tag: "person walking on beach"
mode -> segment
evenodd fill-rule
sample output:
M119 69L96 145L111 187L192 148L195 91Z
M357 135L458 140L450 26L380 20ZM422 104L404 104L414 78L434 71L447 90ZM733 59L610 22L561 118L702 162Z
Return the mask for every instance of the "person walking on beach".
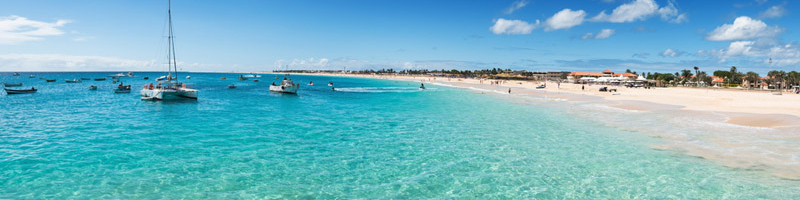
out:
M582 85L582 92L585 88L584 87L586 86Z

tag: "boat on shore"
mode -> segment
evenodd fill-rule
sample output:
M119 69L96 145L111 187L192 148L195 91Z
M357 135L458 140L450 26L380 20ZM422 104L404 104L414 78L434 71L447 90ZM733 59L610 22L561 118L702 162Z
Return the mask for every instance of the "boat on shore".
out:
M104 81L108 79L105 78L95 78L94 81Z
M268 89L272 92L285 93L292 94L296 94L297 90L299 89L300 85L296 84L294 84L292 80L286 77L282 80L281 84L277 85L273 82Z
M74 79L70 80L68 79L64 81L67 83L80 83L82 82L81 79Z
M18 89L12 89L4 88L4 89L9 95L12 94L25 94L34 93L38 90L33 87L30 88L32 89L22 89L16 90Z
M19 87L23 85L23 83L19 82L21 83L3 83L5 87Z
M141 100L178 100L183 99L198 100L198 90L188 88L186 83L181 83L178 79L178 71L177 62L175 58L172 21L171 20L171 5L168 5L168 38L167 43L168 45L167 50L168 68L167 75L162 78L157 79L157 81L163 81L154 86L152 83L144 86L140 92Z
M46 82L56 82L56 79L46 79Z

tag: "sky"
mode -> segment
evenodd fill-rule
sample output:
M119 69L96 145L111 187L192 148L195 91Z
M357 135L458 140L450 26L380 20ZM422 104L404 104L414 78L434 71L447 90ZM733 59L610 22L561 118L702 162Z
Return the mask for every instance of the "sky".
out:
M268 1L256 0L224 1L172 0L172 15L179 71L269 71L279 69L456 69L510 68L517 70L542 71L558 70L571 71L631 70L641 72L673 72L698 66L701 71L727 70L734 65L741 71L764 73L771 69L800 71L799 23L792 23L800 6L797 2L769 0L705 1L673 0L546 0L408 0ZM166 69L167 1L11 0L0 0L0 71L157 71Z

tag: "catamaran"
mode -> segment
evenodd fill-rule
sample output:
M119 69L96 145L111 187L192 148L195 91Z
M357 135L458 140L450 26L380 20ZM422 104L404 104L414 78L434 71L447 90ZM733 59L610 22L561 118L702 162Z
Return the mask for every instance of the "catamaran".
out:
M144 88L140 91L141 99L146 100L168 100L191 99L197 99L198 90L187 88L186 83L181 83L178 79L177 62L175 56L172 21L171 18L171 1L168 1L168 52L167 56L168 62L168 73L164 79L160 81L155 88L152 83L144 86Z

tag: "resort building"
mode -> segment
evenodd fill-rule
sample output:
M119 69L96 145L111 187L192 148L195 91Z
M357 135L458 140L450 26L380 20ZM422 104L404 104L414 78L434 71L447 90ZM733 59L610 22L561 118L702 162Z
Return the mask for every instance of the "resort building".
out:
M600 72L572 72L568 74L567 75L567 80L574 82L574 81L583 80L588 80L595 79L603 77L611 77L620 78L618 77L627 78L633 80L637 79L639 76L635 74L631 73L615 73L608 69L607 70Z

